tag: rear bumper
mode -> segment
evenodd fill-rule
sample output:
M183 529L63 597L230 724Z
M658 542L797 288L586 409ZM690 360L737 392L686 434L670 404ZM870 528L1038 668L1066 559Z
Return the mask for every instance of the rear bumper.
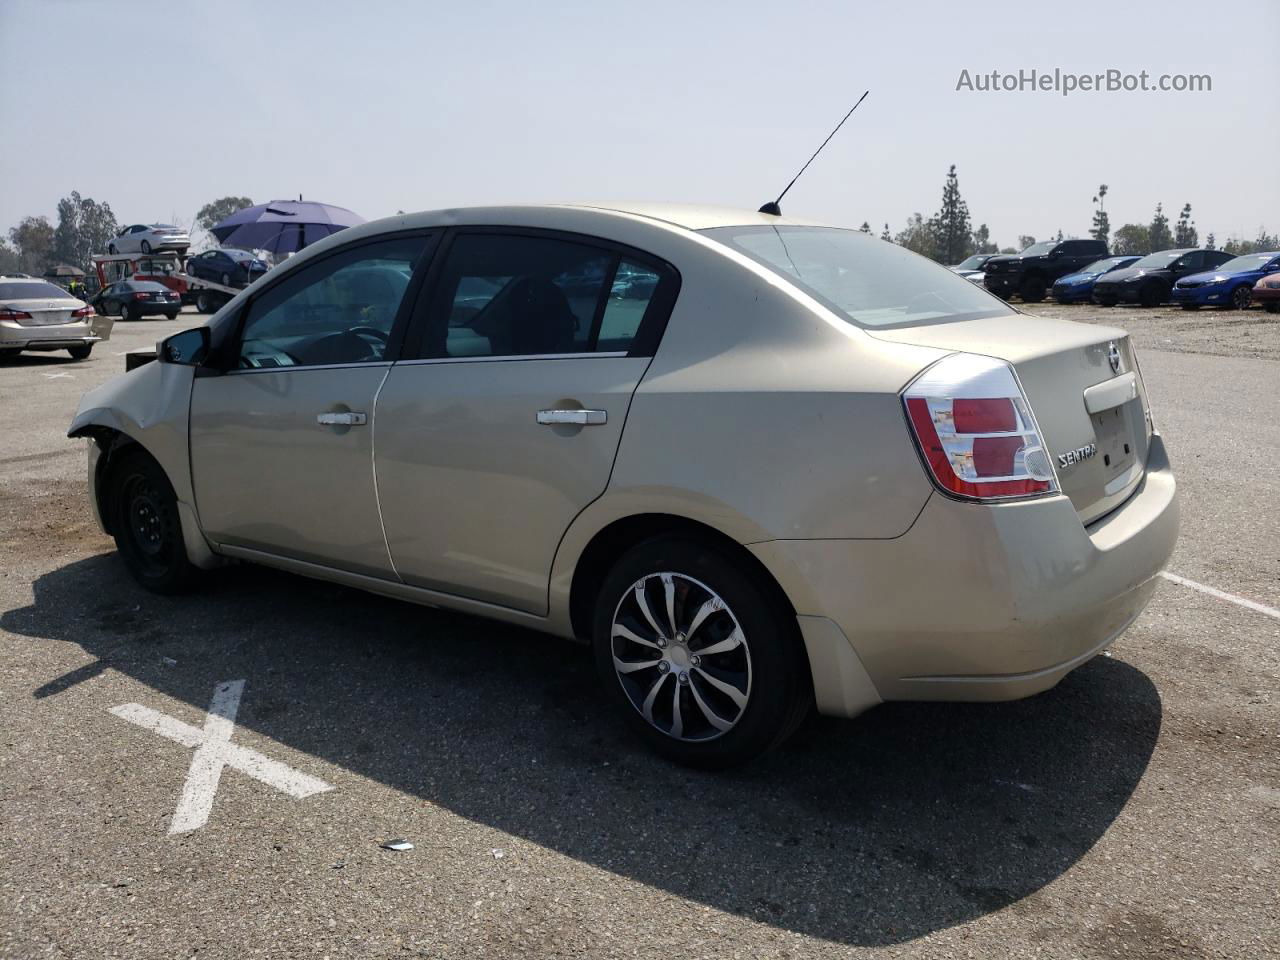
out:
M1051 293L1054 299L1060 303L1088 302L1091 298L1092 290L1092 285L1065 285L1055 284L1051 289Z
M1185 303L1203 305L1216 305L1230 302L1230 287L1223 283L1218 285L1189 288L1174 287L1170 295L1171 301L1176 304Z
M909 532L893 540L770 541L749 547L778 578L801 616L829 618L852 649L857 662L880 699L961 700L1008 700L1041 692L1109 645L1142 612L1175 545L1179 523L1176 485L1159 435L1152 436L1147 475L1125 505L1085 528L1067 497L1058 497L991 506L957 502L935 493ZM820 710L848 715L830 692L818 698ZM847 699L869 705L856 688Z
M111 318L98 315L80 322L42 326L27 326L11 321L0 321L0 347L35 350L53 350L93 343L109 339L113 323Z

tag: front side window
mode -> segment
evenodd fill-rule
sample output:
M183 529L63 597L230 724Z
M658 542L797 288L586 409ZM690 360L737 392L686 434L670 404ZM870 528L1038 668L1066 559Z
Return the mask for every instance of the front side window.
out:
M779 226L744 226L707 229L701 232L762 264L848 321L861 326L883 327L1014 314L1008 305L955 272L900 247L854 230L819 227Z
M426 236L410 236L359 245L300 268L250 302L242 333L239 360L240 368L268 368L382 361L386 355L392 327L416 266L426 249Z
M435 358L506 357L623 351L628 350L657 286L657 274L606 249L553 237L462 233L454 239L437 282L428 321L428 342L423 355Z

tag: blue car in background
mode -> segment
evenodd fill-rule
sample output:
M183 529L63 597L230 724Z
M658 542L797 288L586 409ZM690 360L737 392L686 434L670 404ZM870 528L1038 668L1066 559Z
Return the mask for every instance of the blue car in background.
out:
M1080 270L1062 277L1053 284L1051 291L1053 298L1059 303L1090 302L1095 281L1101 276L1112 271L1125 268L1140 259L1138 256L1115 256L1097 260Z
M1238 310L1246 309L1250 303L1253 285L1263 276L1280 271L1280 250L1239 256L1222 264L1213 270L1190 275L1177 281L1171 291L1171 300L1186 310L1194 310L1204 306L1218 306Z

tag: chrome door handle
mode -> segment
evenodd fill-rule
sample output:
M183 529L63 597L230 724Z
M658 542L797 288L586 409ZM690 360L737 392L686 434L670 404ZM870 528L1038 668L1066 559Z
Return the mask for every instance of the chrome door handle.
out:
M600 409L549 409L537 411L536 423L544 425L564 424L583 425L598 425L607 423L607 411Z
M342 426L365 425L367 421L367 414L360 412L346 412L344 413L323 413L316 416L317 424L331 426Z

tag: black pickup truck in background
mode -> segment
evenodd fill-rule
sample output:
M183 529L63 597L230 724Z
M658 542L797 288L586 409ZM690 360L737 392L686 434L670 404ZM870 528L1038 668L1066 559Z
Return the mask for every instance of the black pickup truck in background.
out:
M1045 298L1047 290L1059 278L1082 268L1099 259L1110 256L1105 241L1089 239L1073 240L1048 241L1032 244L1019 254L994 257L984 265L984 284L987 290L1006 300L1017 294L1025 302L1040 302Z

